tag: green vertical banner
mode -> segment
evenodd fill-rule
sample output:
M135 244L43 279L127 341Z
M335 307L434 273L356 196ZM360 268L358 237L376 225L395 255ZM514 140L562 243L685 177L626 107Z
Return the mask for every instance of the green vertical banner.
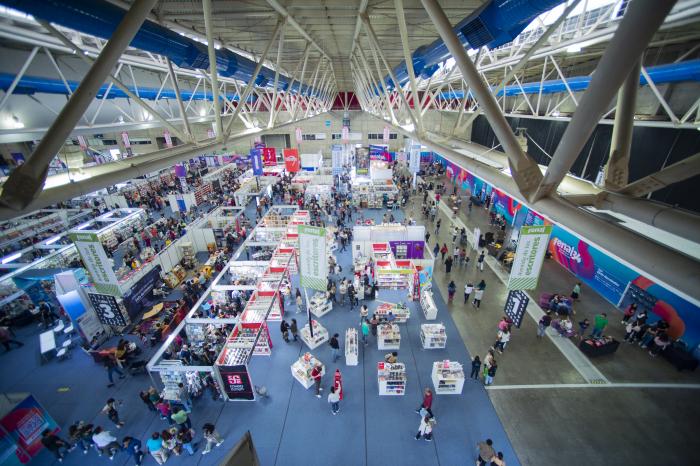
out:
M521 228L517 248L508 283L508 290L531 290L536 288L542 264L547 248L550 234L552 229L551 225L540 225L538 226L524 226Z
M84 265L88 272L97 292L114 296L121 296L121 290L110 261L96 233L83 233L71 233L70 237L75 245Z
M305 225L298 225L300 260L300 286L321 291L326 291L328 272L328 261L326 255L326 229L324 228Z

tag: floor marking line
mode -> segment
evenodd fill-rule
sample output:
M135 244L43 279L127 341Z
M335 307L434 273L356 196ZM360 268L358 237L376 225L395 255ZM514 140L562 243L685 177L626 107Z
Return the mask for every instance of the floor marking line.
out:
M618 383L596 384L584 383L582 384L542 384L508 385L493 385L485 387L488 390L510 390L533 389L556 389L597 388L641 388L664 389L700 389L700 384L666 383Z

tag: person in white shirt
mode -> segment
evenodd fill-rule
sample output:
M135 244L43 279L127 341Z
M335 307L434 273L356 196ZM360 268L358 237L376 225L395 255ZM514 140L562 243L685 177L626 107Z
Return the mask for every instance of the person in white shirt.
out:
M337 415L339 411L339 404L340 398L339 393L336 392L335 387L330 387L330 392L327 399L329 404L330 402L333 415Z
M108 431L103 430L99 426L95 428L92 438L93 441L98 450L101 452L100 455L105 453L109 454L111 460L115 455L117 451L121 448L116 438Z
M506 346L509 341L511 336L510 331L506 329L507 330L499 330L498 334L498 338L495 344L494 343L494 348L498 350L502 354Z
M471 282L467 282L469 283L465 284L464 291L464 303L465 305L468 301L471 293L473 292L474 288L473 284Z
M480 304L483 297L484 292L485 291L481 289L477 289L474 294L473 306L478 309L479 307L480 309Z

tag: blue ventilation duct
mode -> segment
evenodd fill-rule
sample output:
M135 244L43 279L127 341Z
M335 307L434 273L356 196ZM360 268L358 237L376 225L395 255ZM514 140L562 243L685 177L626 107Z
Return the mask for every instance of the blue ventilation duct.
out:
M453 29L466 49L485 46L492 48L498 47L515 39L536 17L545 12L564 2L564 0L492 0L475 11L469 16L457 24ZM439 64L451 56L443 40L439 38L433 42L416 49L412 55L412 61L416 76L428 79L437 69ZM405 61L393 69L394 74L401 85L409 79ZM391 90L394 86L391 79L388 75L384 81Z
M97 37L109 39L125 14L125 10L103 0L0 0L0 4L31 15L37 18ZM146 20L130 44L132 47L167 57L180 68L209 70L208 52L206 45L172 31L154 22ZM232 78L246 82L250 80L256 66L255 62L226 49L216 50L216 64L219 75ZM274 71L263 66L255 81L259 87L274 83ZM290 78L280 74L278 88L284 90L289 86ZM299 87L296 83L291 91L298 91Z

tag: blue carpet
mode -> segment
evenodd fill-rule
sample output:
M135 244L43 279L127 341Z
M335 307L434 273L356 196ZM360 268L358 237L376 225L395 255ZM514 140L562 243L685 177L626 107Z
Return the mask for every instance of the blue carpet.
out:
M398 359L407 365L407 390L404 396L378 396L376 365L387 351L377 349L375 337L370 337L368 346L360 349L360 365L352 367L345 366L343 356L333 365L328 344L311 351L327 365L324 395L320 400L313 396L313 388L306 390L291 376L290 365L308 348L301 342L284 343L276 323L269 324L274 347L272 356L255 356L250 368L253 384L267 386L271 398L251 402L214 403L207 394L195 401L191 417L199 440L203 422L214 422L227 441L208 455L171 457L167 464L216 465L246 430L250 430L262 465L370 465L393 466L473 464L476 442L491 437L498 452L502 450L509 465L519 465L506 434L484 389L479 382L466 380L462 396L435 395L433 409L437 422L432 443L413 440L420 420L414 409L420 404L423 388L432 386L430 375L433 361L448 359L462 362L468 375L470 358L440 293L436 291L435 300L439 310L437 321L445 324L448 336L446 349L422 350L418 331L424 318L418 303L410 303L411 317L401 328L402 338ZM32 392L65 430L74 421L81 419L105 426L118 436L133 435L145 440L152 431L164 429L165 423L149 412L138 397L138 392L153 384L148 376L130 376L118 382L115 388L107 388L106 371L78 350L70 361L38 365L38 330L30 326L20 331L25 347L0 357L4 375L13 374L0 380L0 390L7 392ZM350 311L346 303L318 320L332 333L340 333L342 355L345 329L359 326L359 308ZM344 395L339 416L332 416L326 396L335 368L340 368L343 376ZM67 465L134 464L123 453L112 462L91 452L85 456L76 450L62 463ZM124 400L119 412L127 425L118 431L99 411L108 397ZM405 292L380 290L378 299L392 302L405 301ZM336 255L345 272L351 270L350 248ZM306 313L296 314L296 306L289 306L285 319L296 318L301 328L306 322ZM33 464L53 464L53 456L43 451ZM379 221L384 211L367 210L364 215ZM370 315L379 302L369 300ZM403 218L401 211L394 211L398 222ZM156 464L148 456L143 464ZM59 392L60 387L68 387L69 391Z

